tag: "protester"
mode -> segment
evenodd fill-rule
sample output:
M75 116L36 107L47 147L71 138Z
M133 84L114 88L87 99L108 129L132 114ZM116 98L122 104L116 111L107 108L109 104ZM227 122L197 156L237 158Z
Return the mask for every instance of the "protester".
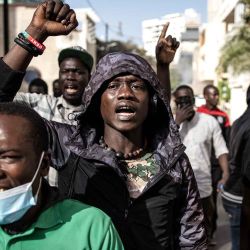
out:
M203 214L199 202L199 195L191 168L178 135L178 130L172 117L168 102L154 72L148 64L141 57L128 53L113 53L106 56L100 60L95 71L83 96L83 102L86 106L83 114L80 118L80 127L75 131L59 124L48 123L53 144L53 152L63 152L63 156L53 154L53 164L59 168L59 188L70 196L93 205L101 209L111 216L119 232L126 249L176 249L181 248L194 249L206 249L206 240L203 225Z
M155 73L147 62L137 55L124 52L108 54L100 60L83 95L82 102L84 108L77 127L51 121L47 121L50 138L50 149L52 156L52 163L59 171L59 189L66 195L100 208L110 216L119 232L126 249L202 249L207 249L205 232L203 224L203 214L199 199L198 191L192 169L184 152L185 149L180 140L178 130L172 116L164 87L160 83ZM7 70L0 72L4 80L0 84L1 91L6 85L10 86L10 75L16 79L21 78L21 74L12 69L24 70L31 58L26 50L16 46L3 58L2 65ZM46 10L39 7L33 18L33 26L45 31L46 36L50 34L67 34L69 30L65 33L65 27L61 23L49 21L52 25L46 20ZM17 53L24 53L28 60L19 65L13 62L13 50ZM173 41L171 53L175 52L178 44ZM43 41L38 33L33 32L31 36ZM76 21L72 12L71 27L75 26ZM6 100L6 93L2 91L0 100ZM162 43L161 52L165 54L164 43ZM164 63L158 66L163 69L168 64ZM42 6L49 6L50 2L45 2Z
M7 94L6 101L12 100L15 96L15 100L25 102L28 104L43 117L48 120L52 120L58 122L76 125L76 121L74 118L83 110L83 106L81 103L81 98L85 87L89 81L93 63L93 57L85 50L79 46L76 46L64 49L60 53L58 58L59 68L59 80L63 95L59 97L55 97L48 95L39 95L27 93L17 93L19 86L10 89L6 87ZM29 35L35 39L39 40L40 48L44 45L40 44L50 35L58 35L54 32L59 32L59 34L67 34L73 30L77 25L76 17L72 10L66 4L62 5L60 1L49 1L41 7L37 9L36 13L26 31L19 34L15 41L20 45L12 47L12 53L16 55L17 60L11 60L10 67L20 71L24 71L32 58L32 55L38 55L37 48L31 44L27 47L22 41L23 37ZM53 29L53 23L61 24L58 30ZM24 72L17 76L22 79ZM42 16L44 11L46 11L46 16ZM49 26L45 30L42 26ZM27 49L31 51L30 53L27 53ZM14 78L15 82L19 80ZM38 53L42 54L43 50Z
M217 120L221 128L223 137L226 142L227 146L228 146L229 137L230 131L230 123L228 115L225 112L218 108L219 100L219 91L217 87L213 85L208 85L204 87L203 91L204 99L205 97L206 104L199 107L198 106L197 112L199 112L211 115ZM217 228L217 220L218 216L217 211L217 205L218 183L221 178L222 174L222 172L218 160L215 156L214 148L212 146L212 151L210 160L211 162L211 168L212 184L213 190L212 194L213 200L215 206L212 223L212 238Z
M62 94L62 90L60 84L59 79L57 79L52 82L53 92L54 97L60 97Z
M214 205L212 197L211 165L210 161L212 146L214 147L216 157L219 159L219 163L222 170L223 171L222 178L218 183L219 185L225 183L228 177L228 168L227 155L228 151L219 126L215 119L209 115L196 112L194 109L195 100L193 91L191 87L187 85L181 85L175 90L174 94L177 107L176 114L176 122L180 127L180 132L183 143L186 147L186 152L189 158L195 175L199 190L204 212L207 232L210 244L213 245L212 238L212 220L214 209Z
M229 215L232 240L232 250L240 249L243 250L248 250L250 247L249 233L250 229L250 190L250 159L249 155L250 141L250 87L248 87L246 96L247 106L248 104L246 111L233 123L230 138L229 149L230 176L224 187L224 192L222 192L223 204L226 211Z
M36 78L32 80L29 85L28 90L29 93L44 94L48 94L48 88L47 83L43 80L39 78Z
M224 207L229 216L231 232L232 246L232 250L245 249L249 249L250 243L248 235L249 235L250 223L247 227L247 218L250 218L247 214L249 207L244 207L244 213L242 217L242 244L240 249L240 238L241 216L242 202L243 198L242 181L243 179L247 187L248 180L247 175L248 169L250 166L249 152L250 142L250 107L249 109L250 101L250 86L247 91L247 95L246 99L248 107L244 114L234 122L231 131L229 147L229 159L230 175L228 180L225 185L221 194ZM247 196L245 196L245 200L248 200Z
M90 78L90 74L93 64L93 59L91 55L85 50L79 46L67 48L61 51L58 58L59 68L59 84L61 88L62 96L57 97L49 95L41 95L26 93L19 92L16 94L16 89L11 89L9 94L13 97L15 96L15 100L25 102L31 106L35 110L43 117L46 119L58 122L76 125L75 117L80 114L83 108L81 101L81 97L83 93L84 89L88 82Z
M221 128L222 132L222 134L227 144L229 142L230 126L230 121L228 116L227 113L222 110L218 108L219 100L220 94L219 96L219 91L217 87L213 85L208 85L203 89L203 93L206 103L206 104L199 107L198 106L197 112L199 112L211 115L217 120Z
M34 111L28 107L20 104L12 103L0 103L0 174L1 172L0 184L0 249L37 249L42 250L53 249L80 250L85 249L122 250L123 248L121 241L109 217L98 209L74 200L65 199L61 196L56 188L51 188L44 178L48 172L49 167L48 142L48 134L43 119Z

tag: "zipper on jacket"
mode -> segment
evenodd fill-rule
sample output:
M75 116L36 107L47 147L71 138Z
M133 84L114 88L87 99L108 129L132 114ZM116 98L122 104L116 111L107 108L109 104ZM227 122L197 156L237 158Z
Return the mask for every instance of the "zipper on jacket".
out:
M133 200L131 200L130 196L128 200L128 205L126 209L124 211L124 219L126 220L128 216L129 211L131 207L133 204Z

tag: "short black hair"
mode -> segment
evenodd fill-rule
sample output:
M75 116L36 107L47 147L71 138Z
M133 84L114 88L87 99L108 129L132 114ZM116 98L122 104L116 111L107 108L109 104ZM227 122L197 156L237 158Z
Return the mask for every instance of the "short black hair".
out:
M211 88L219 92L219 89L215 86L211 84L207 85L206 85L203 90L203 95L206 95L207 91Z
M40 78L36 78L32 80L29 85L28 90L30 92L31 92L31 88L34 86L41 87L44 89L45 94L48 94L48 86L46 82Z
M54 85L55 83L59 82L59 79L54 79L56 80L53 80L52 84Z
M190 91L193 97L194 97L194 93L192 88L188 85L181 85L177 87L174 92L173 95L176 96L176 94L179 90L186 89Z
M48 149L48 134L46 126L44 121L42 117L35 111L29 107L28 107L26 103L20 102L3 102L5 103L0 103L0 114L5 115L11 115L21 117L25 119L29 122L30 126L29 136L33 141L34 145L34 149L37 153L41 153L43 151L47 151Z

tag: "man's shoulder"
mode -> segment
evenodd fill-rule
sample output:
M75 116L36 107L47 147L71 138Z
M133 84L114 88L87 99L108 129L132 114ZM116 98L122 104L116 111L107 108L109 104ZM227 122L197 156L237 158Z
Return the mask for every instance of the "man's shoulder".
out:
M21 101L32 104L38 103L36 104L44 105L48 104L51 105L56 104L59 102L59 98L57 98L51 95L43 94L32 93L24 92L17 92L17 93L14 100L17 101Z
M58 202L54 205L56 209L58 209L60 214L62 217L62 219L66 220L72 218L73 215L77 221L79 219L90 220L105 220L110 221L110 219L104 212L99 209L95 207L76 200L70 199L65 199L63 200Z
M208 114L196 112L198 118L200 123L204 124L206 126L212 127L216 127L220 125L218 123L216 119L216 118Z
M205 106L207 105L203 105L197 108L197 112L202 113L208 114L214 116L219 116L228 117L228 114L224 111L217 107L213 109L210 109Z
M201 120L206 120L211 121L216 119L212 116L206 113L198 112L196 112L197 117Z

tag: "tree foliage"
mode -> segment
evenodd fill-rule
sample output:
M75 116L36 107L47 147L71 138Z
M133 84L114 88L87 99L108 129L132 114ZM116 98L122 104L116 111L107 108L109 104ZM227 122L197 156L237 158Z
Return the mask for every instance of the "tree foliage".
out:
M106 54L108 53L122 51L131 52L139 55L145 59L151 64L154 69L155 67L155 58L151 57L146 55L146 51L142 48L135 44L130 41L122 42L124 41L113 40L106 42L102 41L97 39L97 61Z
M234 32L234 34L227 39L224 45L221 50L221 54L218 67L218 72L226 72L230 66L235 74L244 72L249 71L250 67L250 42L249 44L250 38L250 0L241 0L240 2L245 5L243 17L244 21L244 24Z

